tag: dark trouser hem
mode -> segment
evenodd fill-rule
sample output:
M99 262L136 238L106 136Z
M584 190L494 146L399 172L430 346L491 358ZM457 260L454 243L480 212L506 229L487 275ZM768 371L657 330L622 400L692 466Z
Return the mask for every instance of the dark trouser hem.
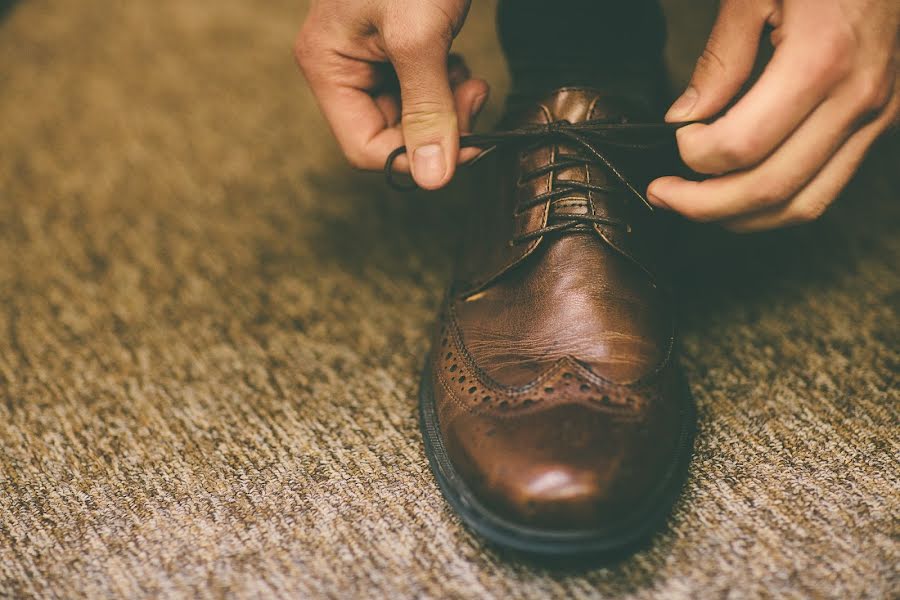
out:
M657 0L501 0L497 17L498 34L512 74L513 94L533 95L566 86L591 86L615 92L618 88L663 96L665 92L662 55L666 37L664 16Z

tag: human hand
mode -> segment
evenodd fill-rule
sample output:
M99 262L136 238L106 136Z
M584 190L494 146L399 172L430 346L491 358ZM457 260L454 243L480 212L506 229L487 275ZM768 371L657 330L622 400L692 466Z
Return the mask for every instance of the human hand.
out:
M681 128L676 135L683 162L698 172L716 176L697 183L676 177L657 178L648 188L649 201L695 220L719 222L729 229L742 232L768 229L812 220L821 215L850 179L873 141L898 118L898 75L900 4L897 0L722 0L719 16L686 92L670 107L667 122L710 118L727 106L750 75L765 24L771 24L774 55L753 87L724 115L710 124L695 124Z
M405 143L409 153L396 161L395 170L411 172L418 185L427 189L438 189L450 181L457 164L477 155L478 149L459 150L459 132L470 132L475 117L485 103L489 89L485 81L471 78L462 59L448 55L452 41L462 26L471 0L314 0L297 39L295 50L296 58L339 144L350 163L360 169L380 170L391 151Z

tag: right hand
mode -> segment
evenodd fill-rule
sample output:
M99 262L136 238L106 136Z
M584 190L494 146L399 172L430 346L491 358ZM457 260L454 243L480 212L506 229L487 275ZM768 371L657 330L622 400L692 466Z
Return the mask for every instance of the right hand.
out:
M480 150L473 148L459 150L459 135L471 131L475 117L484 105L489 90L486 81L471 78L462 59L448 55L452 41L464 22L471 0L314 0L297 39L295 50L297 60L342 150L352 165L360 169L381 170L390 151L405 144L409 152L394 163L397 171L410 171L417 184L424 189L437 189L450 182L457 164L473 158Z

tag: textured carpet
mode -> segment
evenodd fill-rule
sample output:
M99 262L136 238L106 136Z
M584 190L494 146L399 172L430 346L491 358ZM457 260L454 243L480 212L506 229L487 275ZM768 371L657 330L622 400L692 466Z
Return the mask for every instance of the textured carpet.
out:
M465 532L445 505L428 470L416 424L415 393L429 327L448 273L458 205L452 200L472 183L464 177L446 194L405 196L387 193L380 177L347 169L293 66L290 47L305 8L300 0L215 0L128 2L26 0L8 8L0 30L0 597L530 597L734 598L767 596L886 597L900 595L897 363L900 246L896 140L881 143L834 211L811 227L753 237L732 237L701 227L685 236L684 303L685 361L700 410L701 428L689 484L669 526L647 549L618 564L561 569L525 563L499 555ZM496 118L506 79L492 33L491 2L479 0L458 46L497 86L485 121ZM675 14L674 29L694 35L671 50L674 73L683 78L703 41L696 36L710 21L692 5Z

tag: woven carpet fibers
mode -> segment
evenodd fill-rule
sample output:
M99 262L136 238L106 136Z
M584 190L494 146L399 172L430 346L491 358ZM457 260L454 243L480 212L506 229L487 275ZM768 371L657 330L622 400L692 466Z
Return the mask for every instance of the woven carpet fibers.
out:
M292 63L291 42L306 7L300 0L24 1L4 7L0 44L0 597L284 596L289 597L750 597L778 595L848 598L898 595L898 334L897 143L882 141L834 211L811 227L739 239L700 227L684 238L683 311L685 363L700 410L700 431L689 485L668 527L649 547L616 565L552 567L505 558L465 532L445 505L428 469L416 423L415 393L428 330L448 275L461 194L473 181L466 174L445 194L404 196L387 192L380 177L348 170ZM492 32L491 2L478 0L457 47L497 86L485 122L496 118L507 80ZM674 14L674 30L694 37L671 50L674 73L683 80L710 20L692 3Z

